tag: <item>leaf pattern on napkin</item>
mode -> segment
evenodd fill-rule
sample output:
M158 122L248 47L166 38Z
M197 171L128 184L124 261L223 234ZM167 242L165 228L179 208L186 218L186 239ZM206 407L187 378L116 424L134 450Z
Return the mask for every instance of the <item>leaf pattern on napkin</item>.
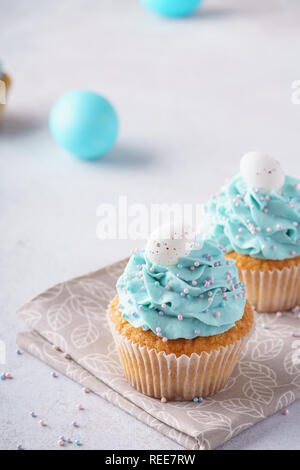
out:
M18 334L18 343L21 347L75 381L89 388L99 395L180 444L186 448L194 450L213 449L266 417L287 406L300 397L300 361L295 361L298 342L291 334L300 330L300 320L296 314L288 312L279 317L275 315L261 314L255 315L256 328L243 351L238 364L224 389L217 394L198 403L176 401L163 404L158 400L139 393L126 381L109 328L106 313L108 304L115 294L115 285L126 264L127 259L95 272L60 284L43 293L19 309L18 313L32 332ZM64 353L70 354L67 360Z

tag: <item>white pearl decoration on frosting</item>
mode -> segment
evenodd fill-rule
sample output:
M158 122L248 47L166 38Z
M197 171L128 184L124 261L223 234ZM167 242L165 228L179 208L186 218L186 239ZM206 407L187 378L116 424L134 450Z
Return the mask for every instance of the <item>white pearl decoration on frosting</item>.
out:
M176 223L163 225L154 231L153 231L148 240L146 245L145 252L146 256L151 263L166 266L176 265L180 257L188 256L194 245L195 234L190 226L181 222L174 222Z
M264 191L279 190L284 183L285 175L281 167L279 162L275 159L261 152L248 152L242 158L240 164L240 172L243 178L250 187Z

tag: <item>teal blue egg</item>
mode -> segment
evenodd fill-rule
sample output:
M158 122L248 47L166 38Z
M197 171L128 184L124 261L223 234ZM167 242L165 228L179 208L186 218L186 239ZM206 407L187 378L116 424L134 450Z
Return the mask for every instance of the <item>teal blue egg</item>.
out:
M202 0L141 0L142 4L149 9L155 12L164 16L171 17L182 17L187 16L194 12L197 7L204 1Z
M114 144L117 138L119 125L117 113L109 101L102 96L94 92L85 90L74 90L62 95L55 103L50 113L49 121L49 125L51 133L56 142L69 152L83 159L95 159L107 153Z

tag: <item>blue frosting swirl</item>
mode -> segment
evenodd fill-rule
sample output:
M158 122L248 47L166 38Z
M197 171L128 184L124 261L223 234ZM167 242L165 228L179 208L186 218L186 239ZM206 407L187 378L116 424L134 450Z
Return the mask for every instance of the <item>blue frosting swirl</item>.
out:
M117 285L117 290L119 297L119 307L123 317L132 325L137 328L141 327L145 330L151 329L157 336L161 336L164 340L182 338L189 339L199 336L209 336L222 333L232 328L239 319L243 316L245 304L245 287L238 279L238 274L234 261L225 259L215 244L209 241L204 241L197 235L195 241L195 246L188 256L180 258L178 264L173 266L166 266L154 265L146 258L144 249L139 251L132 255L124 272L119 279Z
M300 187L299 180L289 176L285 176L285 182L280 191L263 192L249 188L241 176L237 175L228 184L224 186L219 194L213 197L205 207L205 214L203 227L203 234L215 240L221 249L225 252L235 251L242 254L246 254L258 258L280 260L300 255Z

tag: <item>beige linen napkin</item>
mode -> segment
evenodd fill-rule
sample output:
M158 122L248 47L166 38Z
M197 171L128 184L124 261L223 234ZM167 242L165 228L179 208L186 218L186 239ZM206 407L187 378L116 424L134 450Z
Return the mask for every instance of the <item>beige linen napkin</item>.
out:
M169 402L165 404L139 393L128 384L124 377L106 318L107 305L114 296L116 280L123 270L127 260L123 260L93 273L59 284L40 295L19 309L18 313L27 325L30 331L18 335L17 339L18 345L57 370L83 385L188 449L213 449L254 424L288 405L300 397L300 319L297 312L286 312L280 317L275 314L256 314L256 327L229 382L224 390L200 403L186 402ZM70 355L71 359L65 357L66 353Z

